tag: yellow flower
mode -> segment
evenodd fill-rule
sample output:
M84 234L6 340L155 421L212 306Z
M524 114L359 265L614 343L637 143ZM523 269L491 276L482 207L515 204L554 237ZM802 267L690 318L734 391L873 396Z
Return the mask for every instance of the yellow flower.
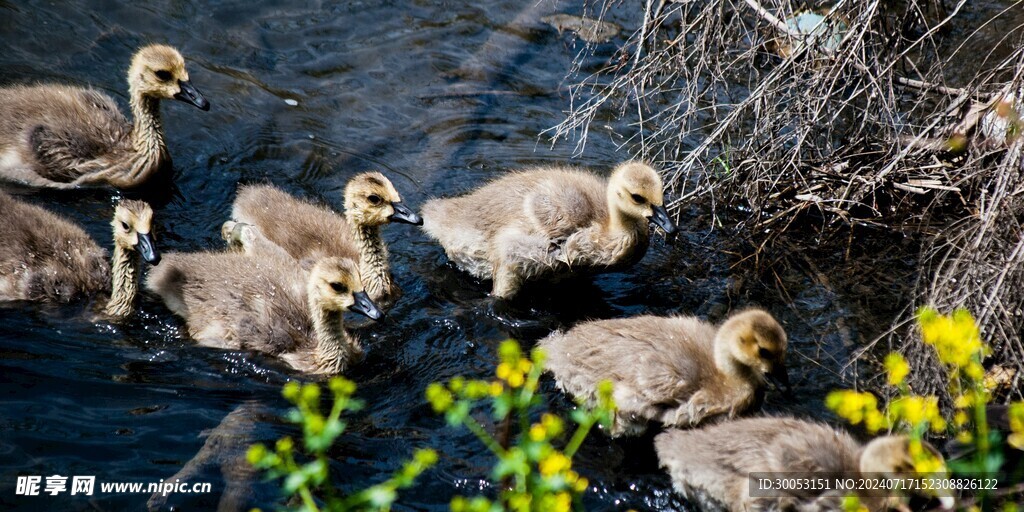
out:
M490 396L495 397L501 395L504 390L504 386L499 382L495 381L496 382L491 382L489 388L489 392Z
M530 429L528 434L531 441L538 442L545 440L547 436L547 431L542 425L538 424L533 424Z
M918 320L921 330L923 341L933 346L941 362L957 369L964 369L973 374L977 369L967 367L973 361L977 362L982 360L989 350L981 341L980 332L972 316L965 310L956 310L950 315L941 315L936 310L929 308L923 308L918 311ZM975 378L972 374L968 376Z
M496 370L496 376L500 379L507 380L512 371L511 365L504 363L499 364Z
M1024 402L1015 402L1010 405L1008 411L1009 421L1009 425L1012 433L1008 436L1007 440L1010 445L1020 450L1024 450Z
M547 476L551 476L560 472L567 470L571 467L571 460L561 452L557 451L554 451L539 462L539 469L542 475Z
M826 399L826 405L840 416L855 425L863 423L871 430L878 430L884 426L884 418L877 408L877 399L872 393L847 390L830 392Z
M521 359L518 363L517 368L520 372L524 373L528 373L532 370L533 366L532 362L526 359Z
M548 413L542 414L541 423L551 438L559 435L562 433L564 425L563 421L558 416Z
M515 388L519 388L525 383L525 379L523 373L517 371L509 375L508 382L510 387Z
M884 363L888 373L888 380L889 384L895 386L903 383L910 370L908 363L899 353L893 352L886 356Z
M941 458L936 456L930 451L923 449L922 442L918 439L916 440L912 439L909 445L909 451L915 466L915 472L923 474L932 474L944 472L946 469Z

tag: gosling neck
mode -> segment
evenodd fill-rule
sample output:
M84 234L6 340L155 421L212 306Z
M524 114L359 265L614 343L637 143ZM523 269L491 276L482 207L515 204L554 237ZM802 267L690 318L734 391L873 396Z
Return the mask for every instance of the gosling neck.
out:
M359 269L365 291L373 300L380 300L389 294L393 286L392 277L389 270L387 249L380 234L380 226L359 223L356 219L348 218L349 223L352 227L359 253Z
M342 312L335 309L328 309L321 305L310 290L309 305L316 342L313 357L313 365L315 373L336 374L344 370L347 363L362 352L357 341L353 339L345 332Z
M765 380L757 371L736 359L732 354L730 348L731 343L727 340L719 336L715 338L714 349L714 353L715 365L724 376L731 381L737 383L741 383L751 388L756 388Z
M115 317L128 317L134 312L134 301L137 293L141 266L139 260L136 256L135 251L124 248L121 244L115 243L113 254L111 274L112 281L111 286L111 295L105 311L108 315Z
M607 197L609 217L605 229L608 233L619 236L635 236L644 233L647 226L647 220L642 218L638 219L623 212L618 206L618 201L613 191L609 189Z
M130 103L133 119L132 143L136 154L133 164L133 169L136 173L158 168L168 155L165 142L159 105L159 99L144 95L132 87Z

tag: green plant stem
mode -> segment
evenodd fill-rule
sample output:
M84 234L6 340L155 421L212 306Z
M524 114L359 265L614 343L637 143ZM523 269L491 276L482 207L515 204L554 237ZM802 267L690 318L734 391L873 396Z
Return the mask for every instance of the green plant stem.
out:
M463 424L482 441L484 445L494 453L499 456L503 457L507 455L507 451L489 434L486 431L475 419L467 415L463 420Z
M309 511L315 512L319 512L319 509L316 504L308 488L304 484L299 490L300 495L305 505Z
M588 417L584 423L581 423L573 435L563 452L567 457L572 458L584 441L595 422L594 417Z

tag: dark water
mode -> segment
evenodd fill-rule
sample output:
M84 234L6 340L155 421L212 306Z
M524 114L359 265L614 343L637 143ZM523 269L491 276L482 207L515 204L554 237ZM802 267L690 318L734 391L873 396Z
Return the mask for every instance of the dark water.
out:
M535 21L543 14L581 11L581 2L440 1L380 2L118 2L105 0L0 2L0 84L57 81L98 86L126 104L123 74L133 49L150 42L170 42L185 54L193 81L214 105L208 114L179 103L164 104L165 123L178 177L175 198L156 209L162 250L188 251L222 247L218 234L239 183L269 181L299 195L321 198L340 209L342 187L355 172L378 168L388 175L409 205L468 189L511 168L546 162L569 162L605 170L630 156L617 146L632 129L610 115L595 129L583 155L574 159L571 145L550 146L539 134L560 121L568 103L562 80L580 46L570 34L559 34ZM0 509L139 510L149 494L14 498L15 475L96 475L98 481L156 482L177 473L203 446L205 433L242 404L263 412L249 414L245 435L264 443L297 432L277 418L288 409L279 392L283 382L301 377L268 357L196 347L164 307L146 296L137 318L118 326L93 323L81 306L56 311L27 304L0 309ZM901 263L864 267L832 264L835 254L760 262L759 269L733 252L742 245L721 234L696 206L680 213L684 234L673 247L658 239L636 268L583 283L537 290L520 316L541 318L547 330L584 319L681 312L720 318L732 308L758 303L780 317L792 338L791 373L798 389L795 399L768 396L768 409L821 418L824 393L843 384L839 372L857 345L879 333L904 287L896 276ZM499 342L512 334L530 343L547 331L511 332L485 313L487 288L448 268L441 250L412 226L387 227L394 272L406 294L383 322L355 328L369 350L368 359L350 373L368 407L353 416L334 454L335 483L350 490L378 482L419 446L433 446L442 454L440 464L400 497L401 509L444 510L452 496L486 490L490 460L468 432L447 428L425 405L422 392L429 382L459 375L489 376ZM585 499L592 510L686 510L658 470L648 441L612 442L598 434L585 444L576 466L593 484ZM106 245L114 193L31 194L28 199L72 217ZM167 503L183 510L212 509L238 468L212 457L189 480L213 482L212 495L174 495ZM257 482L250 503L273 508L275 486ZM570 403L544 384L551 407L564 411ZM636 12L613 12L612 19L630 28L636 25ZM590 67L613 55L617 40L600 48ZM851 258L878 254L856 242Z

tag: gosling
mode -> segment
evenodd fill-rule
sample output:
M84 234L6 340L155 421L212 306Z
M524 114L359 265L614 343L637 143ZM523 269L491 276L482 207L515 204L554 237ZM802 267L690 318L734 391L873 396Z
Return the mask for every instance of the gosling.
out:
M133 122L127 120L109 96L94 89L60 85L17 86L0 88L0 178L28 186L66 189L71 188L108 185L120 189L139 187L155 175L170 168L171 160L165 142L159 107L159 100L174 98L208 111L210 104L191 83L182 57L176 49L161 45L151 45L141 49L134 55L128 73L130 100Z
M160 257L154 245L152 234L152 208L142 201L123 199L116 207L112 223L114 244L113 258L108 264L105 252L78 226L43 208L16 200L7 193L0 192L0 297L0 301L35 301L65 303L82 298L92 298L99 294L110 293L104 312L111 317L127 317L133 313L141 272L139 257L154 265L159 263Z
M190 336L201 345L218 348L259 351L278 357L295 369L309 374L338 374L363 357L363 349L359 341L344 330L343 315L345 311L357 312L377 321L384 315L363 290L358 269L352 261L341 258L323 258L307 273L291 259L277 258L271 255L257 259L238 252L207 253L167 254L164 263L147 277L146 288L161 298L171 311L185 320Z
M802 474L812 478L836 477L843 478L879 477L885 474L906 478L915 468L907 436L885 436L873 440L863 447L847 433L823 424L784 417L761 417L742 419L687 431L671 429L655 437L655 446L661 466L667 469L675 489L689 499L709 499L731 510L842 510L841 495L812 490L768 491L764 497L750 496L750 473L761 472L781 473L781 477L798 478ZM872 510L884 509L882 499L876 494L862 497L862 503ZM942 457L934 448L925 443L923 447L941 462ZM953 499L947 495L939 499L948 508L953 505Z
M554 167L529 169L500 178L464 196L431 200L424 205L425 231L442 245L451 261L478 279L492 279L492 296L506 298L516 295L524 282L558 274L608 271L632 265L645 254L649 241L649 220L653 220L670 237L676 230L663 205L662 179L653 168L641 162L631 161L619 165L607 180L585 171Z
M713 419L735 417L750 408L769 377L788 387L788 379L785 367L786 332L769 313L758 309L750 309L733 315L719 327L693 317L659 317L651 316L584 322L565 332L555 333L541 340L538 345L547 353L546 369L553 374L559 388L580 399L594 403L599 382L609 379L613 384L613 397L618 408L611 435L641 435L651 419L668 426L692 427Z
M423 221L421 217L403 204L400 196L390 181L379 172L366 172L353 177L346 186L344 193L344 217L328 208L298 199L275 187L267 185L246 186L240 189L233 206L232 217L234 221L256 226L266 239L282 248L295 259L308 262L324 257L340 257L357 262L366 292L376 302L390 306L401 292L394 280L389 269L387 248L380 234L380 227L390 222L396 222L420 225Z

